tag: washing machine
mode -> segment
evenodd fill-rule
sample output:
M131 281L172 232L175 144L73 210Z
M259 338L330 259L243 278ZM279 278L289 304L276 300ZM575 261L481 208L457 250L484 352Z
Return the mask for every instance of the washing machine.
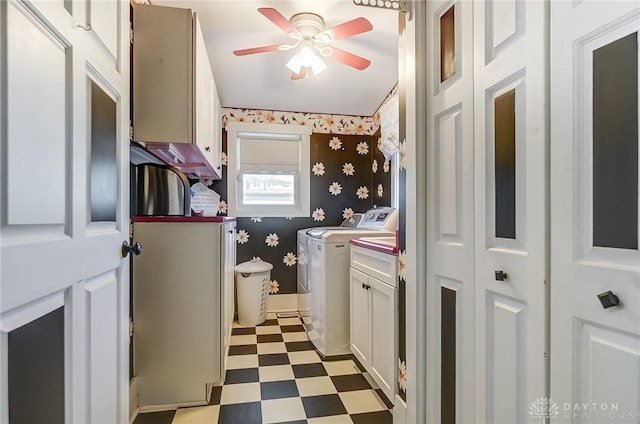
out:
M350 239L371 236L395 236L398 223L398 211L390 207L378 207L365 212L357 227L317 227L306 231L307 240L305 262L306 260L306 303L308 310L304 325L309 338L319 353L325 357L350 354L349 311L349 293Z
M361 221L363 216L361 213L356 213L351 217L346 219L338 226L304 228L297 231L297 287L298 309L301 319L306 323L310 323L310 296L308 286L308 266L309 262L308 251L308 238L307 231L312 230L347 228L352 229L357 228Z

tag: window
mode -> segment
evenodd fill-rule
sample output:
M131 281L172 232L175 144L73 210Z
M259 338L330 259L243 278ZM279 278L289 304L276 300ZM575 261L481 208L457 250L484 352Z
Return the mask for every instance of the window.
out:
M227 126L228 174L228 195L229 215L242 217L309 216L309 148L311 128L298 125L262 124L234 122L228 122Z

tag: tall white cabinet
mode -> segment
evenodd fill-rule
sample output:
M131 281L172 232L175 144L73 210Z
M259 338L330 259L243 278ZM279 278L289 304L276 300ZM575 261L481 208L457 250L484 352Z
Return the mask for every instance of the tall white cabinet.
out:
M198 177L220 179L221 175L221 116L220 103L198 16L189 9L136 4L134 8L133 34L133 137L135 141L144 143L149 150L161 159L177 167L187 174Z
M209 398L209 388L224 381L234 307L235 221L219 222L229 218L206 218L174 217L136 217L134 221L134 239L144 245L144 253L133 261L134 369L138 385L138 404L141 411L175 408L179 406L206 405Z

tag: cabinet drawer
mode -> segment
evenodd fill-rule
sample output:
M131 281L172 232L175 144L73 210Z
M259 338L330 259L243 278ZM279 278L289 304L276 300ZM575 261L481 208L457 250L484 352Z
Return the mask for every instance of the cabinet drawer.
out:
M351 245L351 267L361 271L390 285L395 288L397 284L397 257L394 255L387 254L357 246Z

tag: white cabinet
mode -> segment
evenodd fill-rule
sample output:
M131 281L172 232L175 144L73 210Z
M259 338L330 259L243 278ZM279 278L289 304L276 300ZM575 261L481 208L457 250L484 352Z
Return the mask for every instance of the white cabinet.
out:
M397 259L395 255L387 254L356 246L351 246L350 288L350 317L351 351L367 370L378 384L390 401L394 402L397 379L396 366L397 348L396 330L397 318L397 296L396 291L397 269Z
M194 83L195 91L195 143L201 153L212 167L215 173L221 177L221 115L219 99L212 70L197 15L194 15L194 38L195 44L194 67L195 79Z
M219 98L197 15L189 9L134 4L133 69L133 140L143 143L148 149L162 160L175 166L191 176L220 179L221 175L221 115Z
M133 265L134 369L138 384L138 403L141 410L156 409L170 405L206 405L208 400L208 388L224 381L233 313L233 285L235 257L235 222L193 222L186 218L180 223L178 218L164 222L152 217L136 217L134 221L134 239L144 246L143 254L135 257Z

